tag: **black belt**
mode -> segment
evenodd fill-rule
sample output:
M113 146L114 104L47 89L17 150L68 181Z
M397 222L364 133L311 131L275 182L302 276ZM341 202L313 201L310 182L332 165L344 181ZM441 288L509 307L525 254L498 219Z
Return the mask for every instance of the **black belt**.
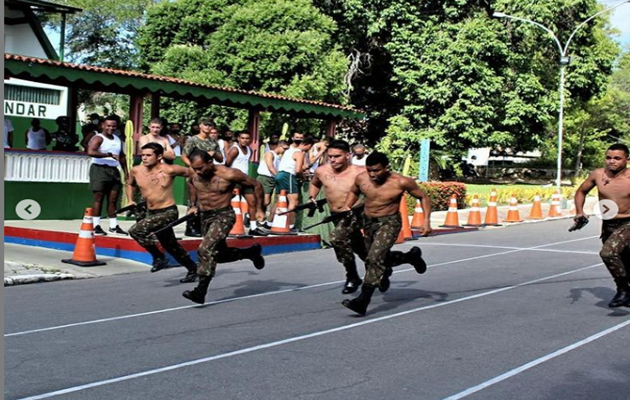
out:
M399 219L401 214L397 213L395 214L386 216L374 217L370 217L366 216L364 217L366 222L379 222L397 219L398 217Z
M118 168L117 166L113 166L101 164L97 164L93 163L92 165L100 167L103 167L116 169Z
M222 208L209 210L201 210L199 211L200 215L205 216L220 214L220 213L232 210L233 212L233 208L231 206L227 206Z

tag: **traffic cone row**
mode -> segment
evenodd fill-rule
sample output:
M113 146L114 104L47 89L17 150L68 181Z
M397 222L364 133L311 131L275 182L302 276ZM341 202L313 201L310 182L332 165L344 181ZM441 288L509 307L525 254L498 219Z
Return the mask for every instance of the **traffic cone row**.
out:
M86 208L75 247L72 259L61 259L62 262L79 266L93 266L106 265L106 262L101 262L96 259L95 243L93 225L93 208Z

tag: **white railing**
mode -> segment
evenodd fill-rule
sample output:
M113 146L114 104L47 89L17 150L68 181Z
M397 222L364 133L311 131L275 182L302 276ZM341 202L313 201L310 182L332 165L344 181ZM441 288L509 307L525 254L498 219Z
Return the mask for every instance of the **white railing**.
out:
M85 183L89 183L89 169L92 162L91 157L84 155L70 155L66 153L24 152L9 152L5 151L5 181L36 182L54 182Z

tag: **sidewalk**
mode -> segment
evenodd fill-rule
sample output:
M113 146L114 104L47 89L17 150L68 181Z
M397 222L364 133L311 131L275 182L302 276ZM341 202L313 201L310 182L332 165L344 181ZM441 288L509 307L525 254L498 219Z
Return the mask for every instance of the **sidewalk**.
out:
M149 271L150 265L117 257L98 256L99 261L105 261L108 265L95 267L81 267L63 263L60 259L71 258L71 252L5 243L4 286L71 279L79 279ZM539 223L547 220L533 221L526 221L532 204L519 205L519 215L525 221L518 223L508 223L498 227L478 228L481 229L501 229L509 226L527 223ZM437 230L445 222L447 211L432 212L431 221L432 227ZM585 207L585 212L592 214L593 207L597 200L593 197L588 197ZM469 209L458 211L459 222L462 226L467 222ZM509 206L499 206L498 213L500 222L506 217ZM571 219L573 214L568 211L572 209L572 202L568 202L568 210L562 210L565 216L553 219ZM543 214L547 214L550 206L548 202L542 204ZM120 224L127 228L134 222L124 222ZM484 217L486 209L481 208L481 212ZM67 229L71 230L74 225L68 224ZM463 229L452 233L463 232ZM183 232L184 228L178 227Z

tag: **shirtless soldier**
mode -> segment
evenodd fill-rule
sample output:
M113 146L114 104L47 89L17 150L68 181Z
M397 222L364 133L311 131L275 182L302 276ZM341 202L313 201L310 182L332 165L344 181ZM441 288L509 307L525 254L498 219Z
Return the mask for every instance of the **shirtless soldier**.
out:
M606 166L592 172L578 189L575 195L576 220L580 218L587 218L583 210L586 195L596 186L599 194L599 200L611 200L617 205L619 212L615 215L610 215L610 219L603 219L601 237L603 246L600 252L600 256L615 281L617 292L609 304L609 307L614 308L623 306L630 307L630 172L627 168L628 161L630 161L628 146L621 144L613 144L606 150ZM602 217L606 217L605 212Z
M426 214L425 222L420 231L422 235L427 236L431 233L430 220L431 203L429 199L412 178L406 177L390 171L388 158L384 153L374 152L366 158L366 172L358 175L346 199L343 210L349 210L357 201L360 194L364 194L364 221L365 243L367 248L366 267L366 274L360 296L351 300L346 299L341 303L346 307L364 316L372 296L375 290L381 283L387 272L387 255L397 238L402 225L399 207L402 196L407 192L414 197L421 200L423 209Z
M325 196L331 210L331 215L343 211L346 198L355 182L357 176L365 171L364 167L351 164L350 144L342 140L332 140L328 146L327 151L328 163L317 168L309 188L309 200L314 202L321 188L325 188ZM362 216L358 211L353 213L335 223L335 227L330 236L330 241L338 261L343 265L346 271L346 282L342 290L343 295L355 292L360 286L362 282L358 274L354 254L358 255L361 260L366 261L367 251L361 231L363 227ZM426 272L426 263L421 259L421 249L415 246L407 253L396 251L390 251L387 255L388 269L379 287L381 291L386 291L389 286L389 275L391 275L391 267L405 263L411 263L419 274Z
M226 239L236 220L235 213L231 205L234 187L238 184L246 188L253 187L255 196L255 216L258 221L264 221L265 216L262 205L264 194L260 183L236 169L214 164L208 152L201 150L194 150L190 156L190 166L195 174L191 179L191 203L198 205L201 222L203 239L198 251L200 262L198 270L200 284L191 291L182 292L184 297L194 302L203 304L210 281L214 277L217 263L225 263L245 259L252 260L256 269L263 269L265 264L261 246L257 244L245 249L227 247ZM197 212L197 207L193 206L189 212Z
M144 248L152 255L153 260L151 272L155 272L168 266L168 260L156 245L155 236L151 234L174 221L178 218L178 211L173 194L173 183L176 176L188 177L190 174L189 169L179 166L162 163L164 148L158 143L152 142L144 145L141 150L142 164L134 167L131 171L126 186L126 193L129 204L134 204L135 187L138 187L147 203L147 216L131 227L129 234ZM171 228L157 234L157 239L164 249L189 271L180 283L193 282L197 279L197 265L190 257L188 253L177 241L172 228Z

